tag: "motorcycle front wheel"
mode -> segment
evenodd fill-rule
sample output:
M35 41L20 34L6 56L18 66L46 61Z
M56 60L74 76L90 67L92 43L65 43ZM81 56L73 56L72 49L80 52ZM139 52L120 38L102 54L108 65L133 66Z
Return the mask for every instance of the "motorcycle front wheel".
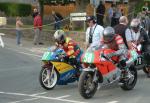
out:
M88 99L93 97L97 90L98 84L99 83L93 82L94 74L94 72L87 71L83 71L80 76L78 86L80 94L83 98Z
M49 90L53 89L56 85L58 80L58 74L55 68L54 67L53 65L52 68L47 69L49 68L42 68L40 72L39 79L41 85L44 89Z

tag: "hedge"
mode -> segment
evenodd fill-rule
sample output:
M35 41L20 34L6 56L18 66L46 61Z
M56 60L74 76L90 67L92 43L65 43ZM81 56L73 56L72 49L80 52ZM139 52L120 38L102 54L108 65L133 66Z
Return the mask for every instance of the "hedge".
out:
M30 4L26 4L12 3L0 3L0 11L4 12L6 15L7 16L29 16L31 14L32 6Z

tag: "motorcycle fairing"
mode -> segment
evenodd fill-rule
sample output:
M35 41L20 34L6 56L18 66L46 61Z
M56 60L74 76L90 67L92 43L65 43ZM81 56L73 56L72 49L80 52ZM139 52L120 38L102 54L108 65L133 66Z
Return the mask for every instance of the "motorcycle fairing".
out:
M60 78L57 83L59 85L67 85L67 83L71 83L77 80L78 80L78 78L74 78L72 77L76 74L76 70L74 69L70 69L72 70L69 70L61 74L60 73Z
M62 62L51 62L55 67L57 71L61 74L62 74L70 70L74 69L73 66L70 65L66 63Z

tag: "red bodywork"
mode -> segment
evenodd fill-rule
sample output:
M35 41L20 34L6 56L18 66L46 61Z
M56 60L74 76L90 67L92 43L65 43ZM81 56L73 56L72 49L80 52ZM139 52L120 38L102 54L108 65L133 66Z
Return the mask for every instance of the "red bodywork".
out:
M111 62L112 61L107 60L100 56L101 53L106 54L104 55L115 52L114 50L108 49L100 49L102 50L98 50L94 51L94 56L93 65L94 63L97 68L98 68L99 72L101 72L102 75L105 75L115 70L116 69L116 65ZM115 57L110 58L114 61L117 62L119 61L119 57L113 56ZM84 58L84 55L83 56Z

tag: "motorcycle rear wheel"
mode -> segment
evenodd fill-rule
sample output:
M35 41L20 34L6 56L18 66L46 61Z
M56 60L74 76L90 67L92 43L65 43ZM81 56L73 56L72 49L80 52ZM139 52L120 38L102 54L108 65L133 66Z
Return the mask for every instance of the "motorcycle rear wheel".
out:
M80 76L78 85L79 91L80 94L83 98L88 99L92 98L96 92L97 91L98 83L94 82L93 83L94 72L87 71L83 71Z
M150 67L144 67L143 70L144 73L146 74L150 73L148 72L148 68L150 68Z
M56 86L58 79L58 74L56 70L57 69L53 69L53 74L52 73L50 77L50 73L52 70L47 68L42 68L40 72L39 79L39 81L42 87L47 90L51 90Z
M137 71L134 67L130 67L129 70L130 72L134 77L131 83L130 84L130 79L126 81L123 82L123 86L122 84L121 87L123 90L131 90L135 87L137 80Z

